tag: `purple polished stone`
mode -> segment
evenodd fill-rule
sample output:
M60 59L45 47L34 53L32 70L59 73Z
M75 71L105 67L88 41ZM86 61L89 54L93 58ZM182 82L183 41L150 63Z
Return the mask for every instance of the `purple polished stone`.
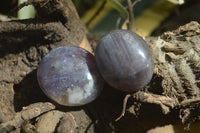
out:
M144 40L141 37L134 33L130 31L126 30L115 30L104 36L99 42L97 47L95 51L95 56L97 64L98 67L101 74L107 83L113 87L120 90L128 92L135 92L139 90L149 83L152 77L154 65L151 52L148 46Z
M87 51L79 47L75 46L65 46L59 47L54 49L47 54L42 60L39 66L37 74L38 82L41 88L47 96L58 103L62 105L71 106L77 106L86 104L94 100L100 93L103 87L104 82L97 68L94 56Z

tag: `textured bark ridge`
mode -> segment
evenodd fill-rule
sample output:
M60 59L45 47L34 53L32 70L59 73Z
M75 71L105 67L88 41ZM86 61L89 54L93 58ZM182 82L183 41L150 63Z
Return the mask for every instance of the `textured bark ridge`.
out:
M161 86L163 90L159 93L165 96L174 100L174 102L170 102L170 108L181 108L181 110L187 106L195 106L199 104L199 94L200 80L199 82L200 76L200 62L199 64L200 58L200 25L196 22L192 22L185 25L174 31L165 33L159 38L155 40L150 42L150 46L152 50L154 58L155 66L154 73L156 78L160 79ZM186 122L186 118L184 116L180 116L183 122ZM149 90L154 89L152 86ZM196 114L200 113L197 110ZM194 111L190 109L191 113Z
M192 22L180 27L176 30L171 32L166 32L159 38L155 41L153 41L151 46L154 56L154 60L156 64L155 71L156 76L162 79L161 85L163 89L162 95L166 96L173 99L176 103L173 108L180 109L180 117L182 122L186 122L192 115L199 115L199 112L197 107L200 99L199 97L200 81L199 82L200 76L200 63L199 65L200 57L200 25L196 22ZM183 113L188 111L191 113L190 115ZM194 116L194 119L199 119L195 116Z
M196 22L192 22L181 27L174 31L164 33L159 37L154 37L146 38L146 40L152 50L155 66L153 79L149 85L141 91L133 94L129 99L125 116L116 123L115 120L121 113L123 99L126 94L116 90L106 85L100 97L90 104L78 107L64 107L56 104L46 97L40 89L37 82L36 73L38 65L42 57L48 53L53 48L63 45L79 45L85 36L84 27L78 16L72 3L70 0L31 0L28 4L33 4L38 11L40 18L29 20L16 20L5 22L0 22L0 102L0 132L25 132L29 133L40 132L52 132L81 133L85 132L90 133L101 133L122 132L127 133L140 132L142 133L153 127L168 124L175 124L179 123L188 124L199 120L200 112L199 108L200 100L199 94L200 80L200 25Z
M161 38L158 39L154 45L151 45L155 61L156 64L160 64L155 67L155 73L159 76L163 77L162 85L164 89L163 94L172 98L176 99L180 103L186 101L184 100L193 99L199 96L199 91L200 83L199 79L200 77L200 66L199 62L200 58L200 46L199 41L200 27L197 23L193 22L191 22L191 23L181 27L177 30L172 32L167 32L162 35ZM154 51L158 50L158 52ZM169 88L171 89L166 89Z

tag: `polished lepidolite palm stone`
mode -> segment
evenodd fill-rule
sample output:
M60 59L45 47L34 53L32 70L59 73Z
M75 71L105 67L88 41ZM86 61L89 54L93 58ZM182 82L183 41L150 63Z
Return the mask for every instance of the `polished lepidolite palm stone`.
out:
M79 47L75 46L63 46L54 49L47 54L42 60L38 68L37 75L39 85L45 94L50 98L56 102L62 105L69 106L77 106L86 104L96 99L99 95L103 87L104 82L101 77L97 68L95 60L93 55L87 51Z
M151 52L148 46L144 40L139 36L137 34L127 30L115 30L102 37L98 44L98 45L95 51L95 56L97 64L98 67L101 74L107 83L113 87L120 90L128 92L135 92L141 89L150 82L151 78L152 78L154 65Z

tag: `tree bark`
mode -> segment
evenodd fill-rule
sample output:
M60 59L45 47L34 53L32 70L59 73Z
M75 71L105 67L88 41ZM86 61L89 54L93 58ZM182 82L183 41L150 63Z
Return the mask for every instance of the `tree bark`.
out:
M200 112L199 107L200 99L199 95L200 79L200 44L200 25L196 22L191 22L177 29L177 30L164 33L159 37L150 37L146 39L152 51L155 65L154 74L151 82L142 90L136 93L132 94L128 102L125 116L117 122L114 120L120 115L123 104L123 99L126 94L116 90L106 85L100 97L93 102L84 106L78 107L66 107L58 105L46 97L40 89L37 82L36 73L38 65L44 55L45 55L53 48L63 45L80 45L86 47L82 43L85 36L83 23L80 20L71 1L69 0L51 0L47 1L35 0L29 2L35 6L39 14L37 19L23 20L15 20L4 22L0 22L0 98L0 131L4 132L9 131L22 132L72 132L76 133L81 132L97 133L124 132L145 132L149 129L156 126L161 126L167 124L175 124L179 123L186 124L199 121ZM26 109L27 113L26 118L22 115ZM53 125L51 126L42 126L44 125Z

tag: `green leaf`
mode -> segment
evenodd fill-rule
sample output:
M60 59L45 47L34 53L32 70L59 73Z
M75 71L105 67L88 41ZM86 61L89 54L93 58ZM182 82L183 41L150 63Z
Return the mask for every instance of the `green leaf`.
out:
M19 19L23 19L34 18L36 13L36 12L33 6L31 5L24 7L20 10L18 11L18 15L17 13ZM26 0L18 0L18 5L22 3L28 1Z

